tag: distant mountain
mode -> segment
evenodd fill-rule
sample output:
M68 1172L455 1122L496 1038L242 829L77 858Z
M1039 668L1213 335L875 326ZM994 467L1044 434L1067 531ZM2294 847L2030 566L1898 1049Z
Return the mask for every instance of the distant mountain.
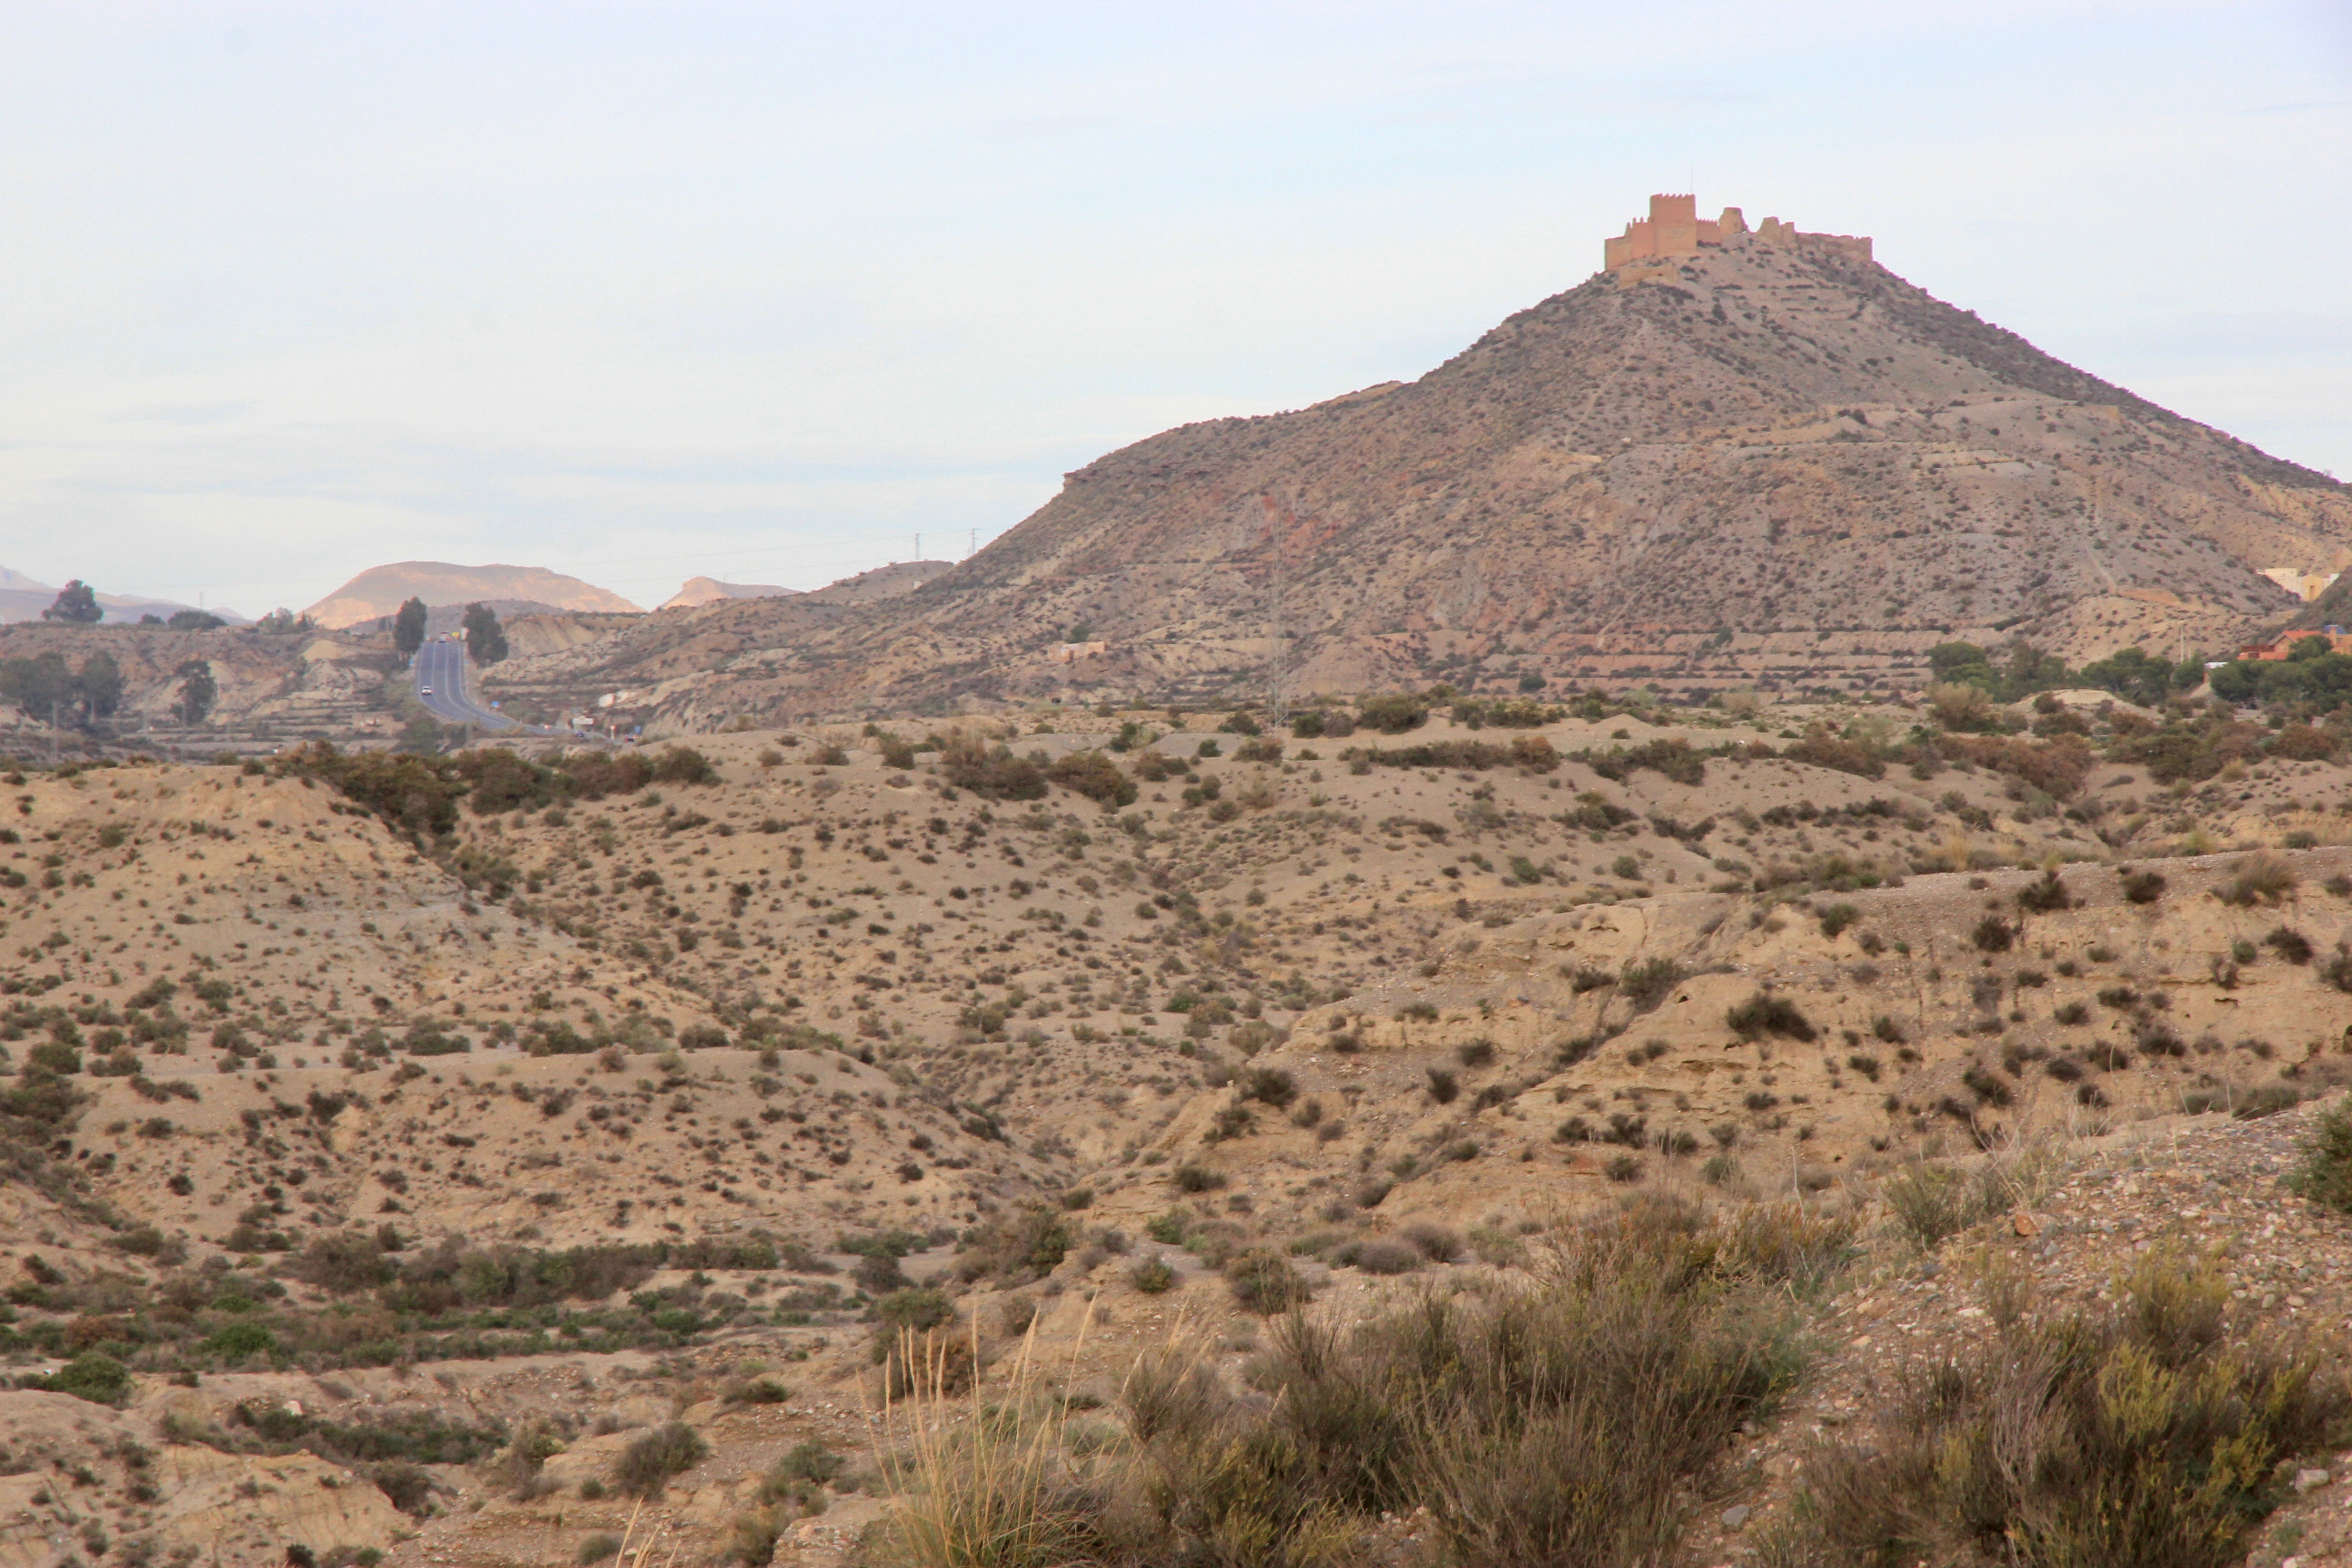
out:
M0 565L0 624L38 620L54 603L59 589ZM149 613L167 620L173 613L195 607L176 602L99 592L96 596L105 613L105 624L135 623ZM228 609L215 606L209 611L231 625L248 625L247 619Z
M708 576L696 576L686 581L677 594L658 607L665 610L692 607L722 600L781 597L792 595L799 591L772 585L740 584L724 583Z
M1523 679L1853 684L1916 677L1926 650L1942 640L2028 638L2078 661L2128 645L2209 650L2296 608L2265 569L2326 573L2352 565L2352 489L2065 363L1869 260L1865 242L1726 226L1678 255L1631 259L1512 317L1426 375L1281 414L1192 424L1135 443L1070 473L1056 498L968 561L916 591L812 628L791 600L705 610L743 652L663 688L663 718L688 727L730 716L832 713L1050 695L1233 700L1433 682L1508 689ZM1103 651L1075 658L1057 646L1082 626Z
M603 588L541 568L497 564L468 566L430 562L406 562L367 569L308 610L320 626L338 630L394 614L401 604L413 597L422 598L428 607L481 601L514 601L562 610L642 614L640 607Z

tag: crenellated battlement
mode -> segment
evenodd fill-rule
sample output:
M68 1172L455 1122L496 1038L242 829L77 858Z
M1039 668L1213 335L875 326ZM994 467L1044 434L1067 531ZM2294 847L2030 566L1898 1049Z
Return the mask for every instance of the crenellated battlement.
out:
M1604 239L1604 267L1610 270L1639 259L1698 254L1700 247L1719 246L1752 235L1753 242L1825 252L1864 262L1873 260L1870 237L1800 232L1793 225L1770 216L1750 232L1739 207L1726 207L1717 219L1699 219L1694 194L1654 194L1650 198L1648 217L1629 220L1623 235Z

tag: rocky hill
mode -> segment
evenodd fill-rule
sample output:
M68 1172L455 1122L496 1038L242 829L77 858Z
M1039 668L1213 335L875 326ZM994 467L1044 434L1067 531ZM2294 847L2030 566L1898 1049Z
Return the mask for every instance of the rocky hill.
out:
M318 625L333 630L350 627L394 614L408 598L421 598L429 607L463 605L471 602L508 601L566 611L641 613L638 606L604 589L543 568L503 565L467 566L429 562L407 562L369 568L306 611Z
M774 585L730 584L707 576L698 575L686 580L678 592L657 607L664 610L689 608L719 600L791 596L796 591Z
M2258 572L2282 563L2328 571L2352 561L2352 491L2105 382L1869 263L1745 239L1687 258L1602 273L1517 315L1418 381L1370 388L1297 412L1186 426L1108 455L1068 476L1062 494L984 551L905 599L817 629L775 602L740 606L723 624L740 654L663 698L677 721L887 709L961 695L1194 695L1364 689L1444 677L1464 687L1520 675L1854 685L1909 671L1936 642L2025 637L2078 659L2135 643L2212 647L2295 605ZM1064 663L1051 650L1080 628L1107 648ZM618 685L631 658L669 668L669 650L646 645L615 660Z

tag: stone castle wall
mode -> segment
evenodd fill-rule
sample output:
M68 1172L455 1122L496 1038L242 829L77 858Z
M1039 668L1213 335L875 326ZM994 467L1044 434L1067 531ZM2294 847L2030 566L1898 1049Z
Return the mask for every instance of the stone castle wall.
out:
M1634 260L1698 254L1702 247L1719 246L1749 234L1740 208L1726 207L1717 220L1697 217L1695 196L1687 194L1654 194L1650 198L1649 217L1629 221L1623 235L1604 239L1604 268L1612 271ZM1870 237L1802 232L1775 217L1767 217L1753 233L1757 242L1831 254L1865 263L1873 259Z

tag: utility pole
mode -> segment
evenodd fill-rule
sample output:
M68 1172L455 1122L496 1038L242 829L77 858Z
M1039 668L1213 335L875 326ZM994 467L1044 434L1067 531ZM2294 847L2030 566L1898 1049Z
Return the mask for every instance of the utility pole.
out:
M967 559L976 552L976 527L969 531Z
M914 536L914 561L919 562L922 561L921 542L921 536L919 531Z

